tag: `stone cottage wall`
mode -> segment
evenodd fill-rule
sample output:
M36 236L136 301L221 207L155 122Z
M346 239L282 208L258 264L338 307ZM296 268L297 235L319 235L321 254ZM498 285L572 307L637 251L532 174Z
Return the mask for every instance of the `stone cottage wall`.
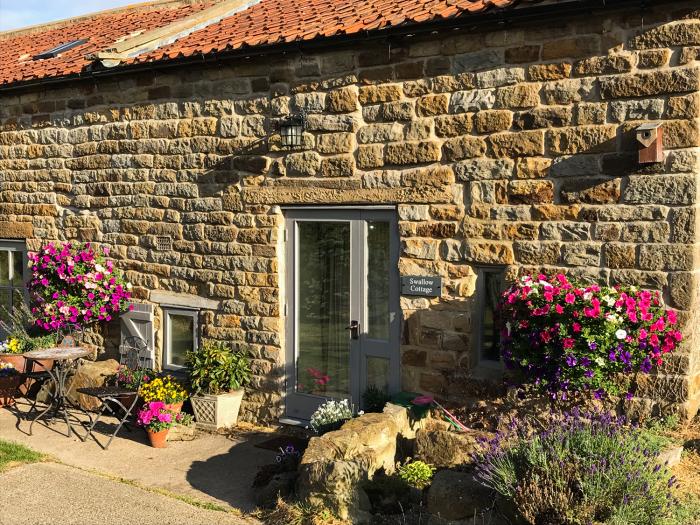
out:
M245 418L272 419L280 414L283 355L283 217L280 204L397 204L401 242L400 273L442 275L446 287L441 299L403 297L402 386L456 402L468 395L474 358L476 268L502 264L511 276L534 270L561 271L605 282L621 282L659 289L686 322L686 343L664 372L641 383L638 395L646 404L695 412L700 402L700 356L694 347L698 266L696 238L700 100L700 15L692 2L677 2L642 12L596 12L592 16L517 24L498 30L447 30L430 36L396 37L289 54L88 79L73 83L0 94L0 238L26 238L30 250L50 239L80 239L107 244L135 287L136 298L151 301L155 290L211 299L201 316L203 336L245 344L254 359L255 379L244 404ZM664 163L639 166L633 128L650 120L664 123L666 156ZM291 152L281 148L273 126L277 118L299 109L309 114L303 149ZM171 236L173 250L159 250L157 236Z

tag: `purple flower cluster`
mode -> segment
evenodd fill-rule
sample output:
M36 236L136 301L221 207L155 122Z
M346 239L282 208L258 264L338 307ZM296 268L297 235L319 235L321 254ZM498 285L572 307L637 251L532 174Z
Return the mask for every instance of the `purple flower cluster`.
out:
M581 519L580 523L617 521L630 515L640 519L634 523L654 523L670 513L674 500L671 490L678 482L658 460L658 444L644 431L620 418L602 413L580 413L577 409L552 419L545 430L535 431L528 421L513 421L507 430L498 434L492 440L482 441L482 450L475 455L476 476L478 480L518 506L520 496L535 486L545 486L559 493L546 501L537 501L537 496L533 494L527 505L528 520L542 524L551 511L567 513ZM569 501L570 509L552 509L547 507L553 501ZM533 509L541 516L532 516Z

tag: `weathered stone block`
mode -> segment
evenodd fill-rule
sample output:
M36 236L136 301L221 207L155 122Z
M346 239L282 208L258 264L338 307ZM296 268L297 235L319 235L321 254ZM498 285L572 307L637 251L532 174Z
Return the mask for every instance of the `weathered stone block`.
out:
M416 114L419 116L431 116L444 114L448 112L449 97L445 94L440 94L438 95L430 95L419 98L416 102Z
M496 99L496 95L493 89L482 89L480 90L459 91L452 94L449 107L450 112L455 113L459 113L471 111L476 111L482 109L490 109L493 105ZM512 88L504 88L507 89L514 89Z
M415 143L391 143L386 145L385 156L385 162L388 164L402 165L424 163L439 161L441 154L440 146L435 142L417 142Z
M514 120L513 125L515 129L526 130L554 127L570 126L572 122L572 110L568 107L563 107L552 106L550 107L540 107L527 111L517 113Z
M370 145L360 145L357 149L356 159L358 168L369 169L380 167L384 165L384 144L372 144Z
M540 84L520 84L508 87L500 88L496 91L495 100L496 106L501 108L516 109L528 108L537 106L540 102L540 97L539 92L540 88Z
M604 264L610 268L634 268L636 264L636 248L634 244L609 243L604 245Z
M693 246L668 244L648 244L640 246L639 259L639 265L641 269L650 270L662 270L689 271L693 269Z
M570 241L586 240L590 238L590 224L579 222L549 222L541 225L541 235L543 239Z
M513 171L514 163L511 159L500 159L496 160L483 158L478 158L461 163L455 163L454 168L455 174L458 180L465 182L467 181L489 179L509 179Z
M696 181L695 176L681 175L635 175L630 177L623 193L623 201L632 204L654 204L687 205L695 203Z
M486 144L483 139L476 137L465 136L447 140L443 145L443 151L445 159L452 161L483 156L486 150Z
M628 98L675 93L694 92L700 89L699 68L687 68L685 69L661 70L649 73L641 73L634 75L605 77L600 79L601 98L605 99Z
M470 262L488 264L512 264L514 260L513 252L512 248L509 244L483 241L468 240L463 244L464 254L464 259Z
M438 137L453 137L467 134L471 132L473 127L472 119L474 114L468 113L462 114L436 117L434 121L435 133Z
M517 68L497 68L475 74L475 77L478 87L483 88L489 88L498 87L516 84L525 80L525 74L524 69L515 67Z
M552 152L557 154L593 153L598 152L615 151L616 147L615 141L617 128L613 125L608 125L604 126L586 126L567 128L559 130L551 130L547 132L549 146Z
M671 49L654 49L652 50L648 50L637 53L638 58L637 67L641 69L651 69L660 68L668 64L671 54Z
M295 153L287 156L285 160L285 166L287 175L292 176L309 177L317 174L321 163L321 159L318 153L309 151L307 152Z
M558 263L560 254L561 244L557 242L529 241L516 241L513 245L514 252L516 260L522 264L549 265L554 265Z
M402 241L402 253L408 256L420 259L435 260L438 253L439 241L434 239L419 239L413 238L411 239L406 239Z
M317 137L317 149L320 153L329 154L348 153L352 151L354 146L354 135L350 133L328 133L326 134L322 134Z
M516 133L500 133L489 136L487 140L491 149L496 157L538 156L544 154L544 133L540 131L525 131Z
M354 173L355 162L353 157L349 155L345 155L343 156L331 157L322 159L318 172L321 177L352 177Z
M542 97L545 103L551 105L566 105L582 101L589 101L594 98L596 82L590 78L565 80L554 82L549 82L545 84L542 90Z
M391 84L389 85L361 86L359 90L359 100L363 105L380 103L382 102L397 101L402 98L402 89L400 84Z
M513 116L512 112L505 110L483 110L475 114L475 127L478 133L490 133L507 130L512 126Z
M518 47L507 48L505 51L505 62L513 64L521 64L531 62L535 62L539 60L541 49L541 45L523 45Z
M562 263L573 266L591 266L596 267L600 265L601 251L600 245L588 243L568 243L563 245L562 250Z
M540 204L553 202L554 194L553 182L546 180L541 180L533 181L528 180L524 181L511 181L508 185L508 201L512 204Z
M631 54L613 54L615 55L597 56L589 58L576 62L574 69L575 74L579 76L584 76L618 74L632 71L634 63L634 56Z
M327 94L326 102L327 110L336 113L343 113L356 111L358 104L358 93L356 88L352 87L346 87L331 91Z
M621 189L621 183L620 179L574 179L563 183L561 190L561 197L563 202L570 203L595 204L614 204L620 201Z
M571 77L572 65L565 62L563 63L540 64L532 65L528 68L528 79L535 82L542 82L565 79Z
M547 42L543 45L542 56L542 60L552 60L569 57L573 58L598 54L600 50L600 37L597 35L585 35L555 40Z
M646 49L700 45L700 22L697 20L685 20L659 26L652 29L645 30L640 34L630 39L630 46L637 49Z
M611 113L612 119L616 122L622 122L626 120L652 120L661 118L664 110L664 101L661 99L646 99L642 100L622 101L614 101L610 103Z
M551 159L540 157L525 157L523 158L518 158L516 163L515 172L516 177L520 179L535 179L547 177L552 163Z

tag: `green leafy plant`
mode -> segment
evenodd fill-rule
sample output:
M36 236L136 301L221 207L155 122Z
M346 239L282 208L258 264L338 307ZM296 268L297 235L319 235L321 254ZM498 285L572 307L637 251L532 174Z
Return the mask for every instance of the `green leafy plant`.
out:
M422 461L417 460L415 461L409 461L398 468L398 474L401 479L410 486L415 488L422 489L426 487L431 483L433 475L436 469L430 465Z
M234 352L224 343L217 341L205 341L198 349L187 354L186 359L192 389L196 392L214 395L237 390L246 385L250 381L251 371L249 359L241 352Z
M382 412L386 403L390 401L390 397L386 391L371 384L362 395L363 403L365 412L374 413Z

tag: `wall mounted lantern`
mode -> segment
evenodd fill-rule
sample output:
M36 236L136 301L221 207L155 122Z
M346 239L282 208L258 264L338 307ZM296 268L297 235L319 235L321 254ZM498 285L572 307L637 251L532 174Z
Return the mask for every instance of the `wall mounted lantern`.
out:
M298 113L281 118L278 124L281 140L281 144L283 147L292 148L302 146L303 133L306 128L306 117L304 113Z

